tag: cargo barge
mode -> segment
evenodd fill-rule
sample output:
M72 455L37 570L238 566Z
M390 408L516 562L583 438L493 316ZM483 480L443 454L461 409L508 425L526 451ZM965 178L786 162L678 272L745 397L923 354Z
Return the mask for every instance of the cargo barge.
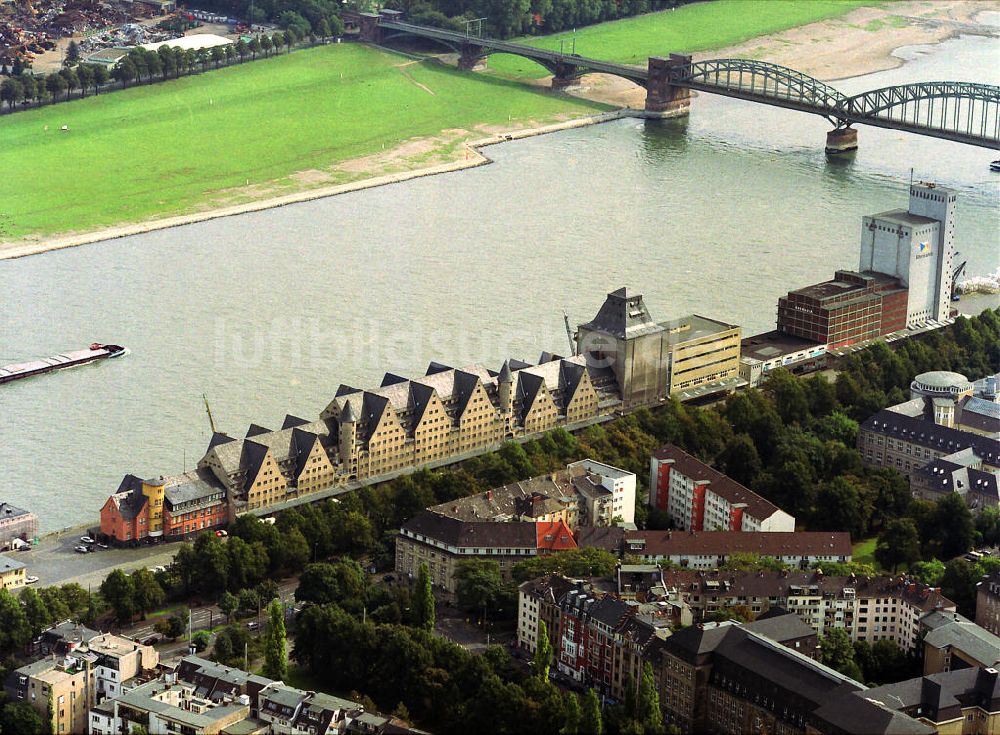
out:
M65 352L45 359L0 367L0 384L62 369L90 363L99 360L119 357L127 352L126 348L120 345L93 343L89 349Z

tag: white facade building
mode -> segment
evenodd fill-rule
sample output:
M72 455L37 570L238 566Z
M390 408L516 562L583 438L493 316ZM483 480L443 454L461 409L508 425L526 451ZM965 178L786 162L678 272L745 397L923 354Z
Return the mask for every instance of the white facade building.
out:
M932 184L920 183L911 185L908 210L899 209L863 217L859 270L883 273L899 278L908 289L907 326L948 319L950 309L951 282L954 265L954 228L956 191Z
M635 474L615 467L588 459L584 459L568 465L568 469L580 468L600 478L600 485L611 494L596 494L592 497L584 498L591 524L600 526L612 525L612 519L619 518L623 524L634 524L635 512L636 480Z

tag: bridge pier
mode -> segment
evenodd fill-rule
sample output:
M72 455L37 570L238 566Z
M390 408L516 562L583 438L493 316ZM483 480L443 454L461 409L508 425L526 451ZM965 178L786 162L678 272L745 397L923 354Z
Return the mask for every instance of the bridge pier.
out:
M359 19L360 40L367 43L379 44L382 39L382 30L380 26L380 17L377 13L358 13Z
M485 69L487 65L487 55L484 51L483 47L470 44L462 44L461 51L458 62L458 68L463 70L470 71Z
M575 86L580 84L580 80L577 66L568 64L560 63L556 65L551 82L551 89L559 91L571 86Z
M688 55L671 54L669 58L657 57L648 57L648 76L645 109L647 116L664 118L688 115L690 104L690 89L671 84L671 79L683 69L691 65L692 57Z
M827 133L825 152L830 155L840 154L855 151L858 147L858 134L856 129L849 127L839 127Z

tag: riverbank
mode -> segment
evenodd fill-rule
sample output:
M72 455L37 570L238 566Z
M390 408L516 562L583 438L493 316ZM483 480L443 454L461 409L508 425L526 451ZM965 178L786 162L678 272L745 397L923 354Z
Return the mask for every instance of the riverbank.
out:
M29 241L0 243L0 260L20 257L92 243L131 236L168 228L279 207L337 195L480 166L493 162L481 149L491 145L604 122L632 115L630 110L615 110L604 113L531 128L502 127L490 136L473 141L451 152L454 159L442 164L363 179L346 184L313 188L291 194L188 214L107 228L92 232L75 234L34 242ZM382 155L353 160L344 165L363 171L394 159L407 149L423 152L428 149L426 141L415 141Z
M187 131L192 121L205 114L206 137L218 138L214 145L182 140L153 145L163 128L124 131L137 142L140 153L153 159L176 146L192 146L173 161L128 162L135 170L113 165L122 143L108 133L108 124L95 116L75 116L77 102L20 114L18 121L39 112L38 128L47 114L56 130L64 116L73 117L67 136L46 132L44 142L24 142L38 131L15 131L8 155L22 167L7 180L16 189L0 193L1 201L32 200L0 213L0 259L14 258L291 204L476 166L489 162L479 150L483 145L612 119L619 115L593 114L606 106L641 110L646 91L618 77L591 74L565 96L548 92L548 79L506 79L503 71L471 76L387 54L371 64L372 49L337 49L350 57L347 70L322 59L350 83L333 86L333 94L353 95L335 106L337 122L316 125L333 145L296 133L294 142L281 141L287 150L270 163L258 160L276 139L258 133L250 147L242 139L246 130L234 130L235 141L214 126L232 125L234 114L222 119L212 109L237 102L219 85L229 68L191 84L200 85L196 95L162 85L135 90L149 101L169 99L164 115L181 115ZM876 7L859 7L842 16L759 37L734 46L696 54L702 57L749 56L789 66L825 79L869 73L903 63L891 53L900 46L940 41L958 33L996 31L975 22L979 11L1000 10L1000 0L899 0ZM97 170L66 171L66 181L49 181L39 187L31 171L57 170L81 159L76 137L89 135L96 128L102 155L92 157ZM358 88L377 98L408 94L401 108L418 108L420 125L401 136L399 122L385 124L396 104L379 113ZM371 108L380 130L346 126L338 113L354 104ZM392 68L392 80L382 76L361 85L364 64ZM265 130L283 110L279 104L263 115L240 99L249 119L267 119ZM105 192L83 192L80 181L110 181ZM522 101L524 83L546 88ZM442 124L432 134L420 131L439 116ZM497 117L516 98L520 111ZM471 111L464 106L463 94L479 98ZM690 6L675 14L679 18L707 6ZM291 61L275 59L280 64L299 64L300 53ZM317 111L315 105L303 113L307 119ZM594 38L601 26L585 29ZM263 66L251 68L254 76L266 70ZM263 89L261 96L275 95L275 90ZM67 231L66 221L75 223L75 231ZM381 138L383 150L371 153ZM311 83L330 85L328 77ZM450 96L442 110L439 97ZM135 114L154 117L143 108Z
M982 13L1000 12L1000 0L896 0L882 5L858 8L840 17L811 23L781 32L760 36L738 44L693 53L695 59L740 57L764 60L794 69L826 82L869 74L902 66L904 60L893 54L897 49L907 46L938 43L962 34L1000 36L1000 26L983 24L979 17ZM585 77L583 85L568 91L581 98L617 106L639 108L644 105L645 91L620 78L603 75ZM537 85L548 85L549 78L534 80Z

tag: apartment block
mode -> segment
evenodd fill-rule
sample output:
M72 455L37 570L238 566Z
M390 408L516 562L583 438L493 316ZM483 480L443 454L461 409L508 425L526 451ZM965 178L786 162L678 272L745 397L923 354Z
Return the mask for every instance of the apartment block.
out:
M930 735L936 730L882 704L859 697L867 687L829 668L786 644L799 639L797 627L803 625L792 614L761 622L769 625L766 633L755 630L759 623L698 625L679 631L659 644L659 659L654 666L660 686L660 700L666 722L686 733L712 732L727 735L742 735L749 732L791 734L844 733ZM790 620L791 634L787 636L773 620Z
M975 623L995 636L1000 634L1000 571L995 571L977 583L976 612Z
M689 569L716 569L724 565L732 554L748 554L775 559L788 566L806 567L819 562L846 562L852 559L852 547L849 533L843 532L747 532L735 533L731 531L644 531L624 531L622 545L622 554L638 556L645 562L668 562ZM581 534L579 544L590 544L590 537Z
M854 694L870 702L896 710L932 727L940 735L992 735L1000 731L1000 683L996 669L967 668L930 675L869 689Z
M667 445L652 454L650 462L649 505L667 513L679 529L699 531L794 532L796 519L757 494L673 445Z
M954 611L940 611L921 619L921 628L923 632L924 675L972 667L995 668L1000 667L1000 637L979 626L975 623Z
M563 521L545 522L491 521L465 521L428 511L423 511L403 525L396 541L395 572L415 578L422 563L427 565L433 585L453 595L456 591L456 571L460 560L474 558L498 561L502 576L509 581L513 565L532 556L578 547L572 533Z
M959 493L973 511L1000 504L1000 440L1000 403L997 398L997 375L972 384L964 375L943 371L936 371L918 375L911 384L911 399L878 412L860 425L858 447L864 463L873 466L894 468L908 477L915 496L934 501L953 491Z
M69 657L65 658L46 658L23 666L10 673L5 682L5 689L9 702L26 702L45 719L51 718L51 732L55 735L74 735L87 732L88 710L95 702L95 674L87 658Z
M239 733L249 735L336 735L349 732L368 733L372 735L425 735L401 720L374 712L366 712L362 704L323 693L299 690L283 683L205 660L195 656L188 656L181 659L174 669L103 702L90 711L90 735L119 735L140 727L152 735L211 735Z
M845 629L853 641L876 642L880 640L892 640L904 650L911 651L919 648L923 620L934 612L954 612L955 604L940 594L938 590L900 576L858 577L824 575L820 570L796 572L664 571L663 578L668 597L683 603L689 607L696 622L707 620L725 608L744 608L756 618L776 608L793 613L819 635L824 636L834 629Z

